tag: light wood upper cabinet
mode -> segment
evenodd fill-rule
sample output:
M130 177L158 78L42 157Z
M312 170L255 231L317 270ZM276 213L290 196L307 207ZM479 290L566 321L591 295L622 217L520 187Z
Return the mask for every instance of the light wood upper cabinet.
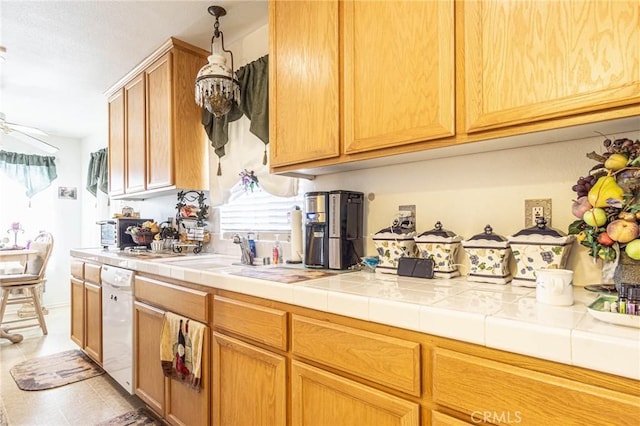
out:
M270 1L270 30L270 161L272 166L292 164L313 160L337 157L340 153L339 130L340 123L338 1L305 1L287 2Z
M512 2L492 0L457 3L458 15L464 31L463 39L458 41L458 47L464 58L465 126L466 132L473 132L640 103L640 9L637 1L602 1L582 0L578 1L532 0Z
M171 103L171 81L172 57L170 53L165 55L148 68L145 72L145 79L147 84L146 99L148 127L146 157L146 180L147 190L171 185L173 181L173 139L171 138L172 126L171 114L172 110Z
M335 158L337 162L347 154L364 152L453 135L454 129L454 48L453 1L405 1L399 2L355 1L334 1L270 2L270 116L271 167Z
M344 152L349 154L450 136L454 134L454 10L452 1L396 1L390 2L345 0L342 5L343 91L344 119Z
M640 107L640 11L635 0L557 0L399 1L350 0L295 2L272 0L270 4L270 130L271 170L276 173L301 171L313 174L313 169L461 144L639 115Z
M145 108L145 83L144 74L140 74L124 87L126 122L125 126L126 130L125 159L126 159L125 178L125 193L130 193L142 191L146 189L145 179L146 167L145 153L146 151L146 131Z
M207 52L176 39L171 38L108 91L110 118L109 126L110 178L110 195L120 198L141 198L165 190L181 189L208 190L209 181L208 147L210 143L201 123L202 110L196 104L194 98L194 82L198 71L206 62ZM122 90L124 99L124 109L121 113L118 94ZM120 179L126 183L120 188Z
M125 118L124 89L120 89L111 96L108 101L109 121L109 151L108 155L109 181L109 193L113 195L119 195L124 194L125 188Z

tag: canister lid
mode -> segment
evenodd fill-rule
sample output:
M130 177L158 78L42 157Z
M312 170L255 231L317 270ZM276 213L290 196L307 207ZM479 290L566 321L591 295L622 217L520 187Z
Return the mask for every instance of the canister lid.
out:
M555 243L562 245L572 241L576 236L566 234L559 230L546 226L547 221L543 218L536 218L536 225L522 230L507 238L512 244L513 242L536 243L536 242Z
M464 247L471 247L482 248L486 247L499 248L504 248L508 247L508 242L506 238L498 234L494 234L491 225L487 224L485 227L483 232L461 242Z
M435 224L433 229L422 233L415 238L417 242L429 242L433 241L442 242L456 242L461 241L462 237L459 236L453 232L445 229L444 230L441 221L437 221Z

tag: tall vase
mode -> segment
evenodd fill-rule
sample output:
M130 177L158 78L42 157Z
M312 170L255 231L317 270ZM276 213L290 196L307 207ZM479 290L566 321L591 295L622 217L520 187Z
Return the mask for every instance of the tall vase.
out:
M640 284L640 261L634 260L628 257L624 251L621 250L619 262L615 270L613 279L617 291L622 283L633 284Z

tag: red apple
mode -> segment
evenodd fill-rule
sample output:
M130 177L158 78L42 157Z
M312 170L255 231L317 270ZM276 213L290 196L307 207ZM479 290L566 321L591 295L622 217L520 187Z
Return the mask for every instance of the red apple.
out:
M617 219L608 224L606 231L610 238L622 244L627 243L637 238L640 232L640 228L637 223L621 219Z
M591 209L592 207L588 200L588 196L582 196L573 202L572 208L572 212L577 218L582 219L585 212Z
M610 246L614 244L615 242L608 234L607 232L602 232L599 236L597 240L601 245L606 246Z

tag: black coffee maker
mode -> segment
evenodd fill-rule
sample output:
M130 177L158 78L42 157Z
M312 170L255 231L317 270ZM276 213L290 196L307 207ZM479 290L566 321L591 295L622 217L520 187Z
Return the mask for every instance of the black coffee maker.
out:
M328 192L311 192L305 194L305 266L315 268L325 268L339 270L345 270L359 263L364 253L364 194L359 192L340 190L335 190Z

